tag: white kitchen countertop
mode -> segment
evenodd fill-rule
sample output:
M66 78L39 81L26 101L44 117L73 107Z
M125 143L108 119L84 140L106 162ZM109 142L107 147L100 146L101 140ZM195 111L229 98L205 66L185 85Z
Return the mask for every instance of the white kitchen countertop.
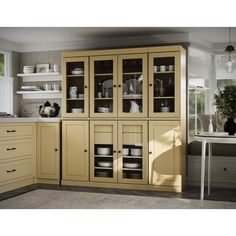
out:
M60 117L45 118L41 117L10 117L6 118L0 118L0 123L19 123L36 122L61 122L62 118Z

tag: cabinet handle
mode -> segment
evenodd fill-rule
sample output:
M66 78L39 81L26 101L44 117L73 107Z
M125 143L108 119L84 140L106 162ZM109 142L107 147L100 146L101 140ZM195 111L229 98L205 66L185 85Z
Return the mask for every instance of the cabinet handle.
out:
M152 84L149 84L150 87L152 87Z
M53 150L57 152L59 150L57 148Z
M114 88L116 88L116 85L113 85Z
M14 132L16 132L16 130L7 130L7 133Z
M9 173L17 171L15 170L17 169L13 169L12 170L8 170L5 172Z
M149 153L150 154L152 154L151 150Z
M16 148L14 147L12 148L8 148L5 150L9 151L16 150Z
M84 152L87 152L87 149L85 149Z

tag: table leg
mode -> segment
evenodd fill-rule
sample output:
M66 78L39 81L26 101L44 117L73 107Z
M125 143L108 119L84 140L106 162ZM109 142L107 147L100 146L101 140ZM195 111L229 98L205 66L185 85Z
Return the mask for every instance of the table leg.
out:
M209 142L208 146L209 144L208 155L208 196L210 195L210 191L211 183L210 185L211 177L211 164L212 150L212 144Z
M204 184L205 168L205 163L206 147L206 141L202 141L202 151L201 166L201 194L200 199L203 200L204 198Z

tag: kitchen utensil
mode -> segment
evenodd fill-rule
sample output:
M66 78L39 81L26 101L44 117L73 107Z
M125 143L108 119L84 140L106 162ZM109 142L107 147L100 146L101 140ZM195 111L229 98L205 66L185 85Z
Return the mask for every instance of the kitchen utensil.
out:
M136 169L140 167L141 167L141 163L136 163L138 162L130 163L126 162L124 163L123 164L124 169L125 168Z
M123 148L122 152L123 156L128 156L129 154L129 148Z
M104 161L98 161L97 164L99 167L112 167L112 162Z
M111 155L111 148L109 147L97 147L97 154L100 155Z
M142 148L137 148L133 147L135 148L131 148L131 155L134 156L141 156L142 154Z

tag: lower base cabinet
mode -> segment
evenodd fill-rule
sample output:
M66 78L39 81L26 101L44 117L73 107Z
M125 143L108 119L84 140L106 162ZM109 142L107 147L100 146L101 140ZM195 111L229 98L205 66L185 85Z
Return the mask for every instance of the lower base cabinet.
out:
M36 133L36 127L35 123L4 123L0 125L0 193L8 191L36 183Z
M159 190L180 192L182 189L183 176L182 169L182 163L185 157L182 152L182 145L180 125L180 121L63 121L63 128L62 137L63 141L62 182L63 185L71 185L101 187L111 187L136 189Z
M43 122L41 123L37 123L37 176L38 182L45 183L59 183L60 179L60 123L47 123Z
M88 151L89 147L88 145L89 141L89 132L88 121L63 121L62 126L62 181L66 180L89 181L89 155Z

